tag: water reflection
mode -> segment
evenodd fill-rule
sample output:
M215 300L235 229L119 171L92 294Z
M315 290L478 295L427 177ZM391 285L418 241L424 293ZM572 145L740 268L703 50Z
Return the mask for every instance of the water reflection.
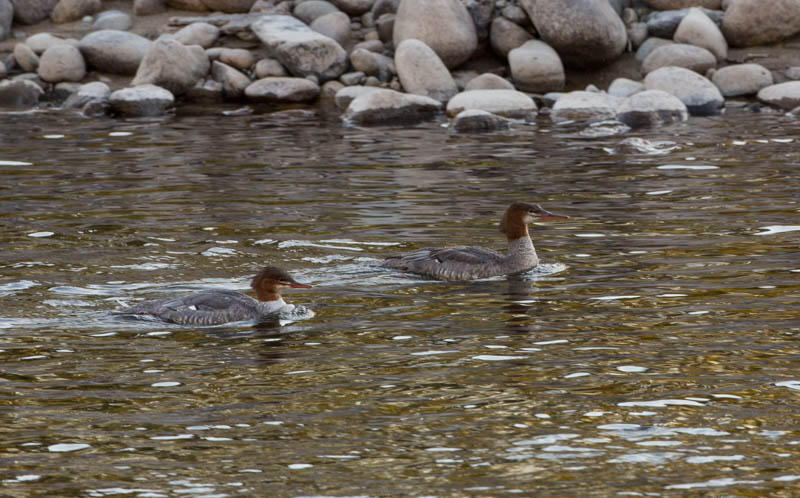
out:
M382 129L348 128L299 111L271 114L256 110L219 117L195 113L157 120L87 121L77 133L59 113L3 114L9 125L0 128L0 251L0 356L9 418L0 477L10 494L111 495L247 494L260 495L477 495L524 494L605 496L616 493L663 494L687 492L791 496L797 485L795 420L798 260L794 172L800 155L788 130L797 123L785 116L728 115L627 135L580 136L579 129L552 126L546 118L505 134L453 135L434 124ZM173 327L162 323L120 320L109 312L125 302L213 286L246 291L253 268L276 262L315 287L290 299L315 310L315 319L283 325L267 323L215 328ZM535 225L531 233L544 264L527 274L474 282L438 282L383 269L378 263L389 254L430 245L502 246L495 228L503 206L522 198L576 215L560 225Z

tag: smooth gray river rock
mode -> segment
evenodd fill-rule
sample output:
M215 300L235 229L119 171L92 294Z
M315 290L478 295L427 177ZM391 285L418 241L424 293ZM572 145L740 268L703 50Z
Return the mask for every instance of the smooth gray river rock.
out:
M313 82L305 78L287 77L270 77L255 81L245 88L244 93L247 99L257 102L278 103L310 102L316 99L320 92L320 87Z
M11 33L11 28L13 20L13 7L10 0L0 0L0 41L6 39Z
M458 132L480 132L501 130L510 128L511 120L483 110L475 109L468 109L457 114L454 118L451 124L452 129Z
M25 71L28 72L36 72L40 62L39 57L26 43L18 43L14 46L13 55L17 65Z
M265 58L256 62L255 69L255 74L258 79L269 77L276 77L289 76L289 74L280 62L275 59L269 58Z
M559 98L554 104L550 115L552 120L556 122L570 121L574 120L579 121L587 121L591 122L602 121L615 118L621 99L614 97L603 92L574 91L566 94Z
M86 16L94 15L102 9L102 0L59 0L50 14L50 17L53 22L59 24L66 23L78 20Z
M220 28L209 23L198 22L190 24L182 28L173 34L173 39L185 45L199 45L205 48L212 47L220 35Z
M504 117L520 119L530 117L537 112L537 107L532 98L520 91L499 89L495 90L474 90L461 92L455 96L448 102L446 110L449 116L454 116L465 110L474 109L485 111Z
M111 92L110 88L107 84L98 81L89 83L82 85L63 102L62 107L70 109L79 109L84 107L88 102L98 100L108 102Z
M680 23L689 12L689 8L680 8L682 9L657 11L652 12L647 19L648 32L650 36L668 39L672 39ZM721 11L702 8L701 10L714 22L720 27L722 23L722 13ZM689 6L693 7L699 4L689 0Z
M116 74L131 75L135 74L141 62L153 42L143 37L130 32L115 30L102 30L89 33L80 40L79 47L89 66L93 67L101 71Z
M544 93L563 89L565 84L565 73L561 59L556 51L545 42L538 40L531 40L526 42L521 46L510 51L508 55L508 60L511 76L515 86L521 90L536 93Z
M309 26L316 19L328 14L341 11L333 4L324 0L308 0L301 3L297 3L292 12L293 16Z
M30 36L25 39L25 44L29 46L37 55L40 55L51 46L64 43L68 43L73 44L77 42L74 40L68 41L68 40L51 34L47 32L42 32Z
M394 23L393 40L395 47L408 38L422 41L432 49L447 67L451 69L461 64L471 57L477 48L478 41L475 24L465 6L458 0L403 0L399 5Z
M681 100L669 93L659 90L647 90L635 94L624 99L617 108L616 119L633 128L666 124L679 121L684 121L688 119L688 110Z
M533 39L533 36L521 26L503 17L494 17L491 25L489 38L492 49L499 55L503 57L507 57L510 51L522 45L526 42Z
M92 25L92 30L113 29L127 31L133 26L133 20L128 13L117 10L108 10L98 14Z
M703 75L709 69L715 67L717 63L717 59L711 52L704 48L692 45L677 43L662 46L652 51L642 63L642 73L647 74L661 67L675 66L689 69Z
M255 63L255 58L251 51L244 49L224 48L219 51L218 60L235 68L241 70L249 70Z
M657 69L646 76L643 82L648 90L663 90L679 98L686 106L690 114L700 116L718 114L724 103L724 98L715 85L705 77L685 68L671 66Z
M343 115L344 120L361 125L369 125L409 123L431 119L442 110L442 105L439 101L423 96L403 93L386 89L376 89L376 90L362 94L351 101Z
M337 107L342 110L346 109L353 100L358 97L366 94L382 90L378 87L358 86L347 86L337 91L334 98L335 103Z
M477 90L503 89L510 90L516 90L515 86L510 82L504 78L492 73L484 73L471 79L470 79L464 87L464 91Z
M610 85L607 91L608 94L615 97L624 98L639 92L645 90L644 84L640 81L635 81L625 78L616 78Z
M341 10L351 15L361 15L369 11L373 6L376 0L332 0L330 1Z
M38 104L40 98L45 94L40 86L33 82L27 80L19 79L17 80L6 80L0 81L0 107L29 107Z
M343 12L336 11L317 18L310 24L310 28L314 31L329 37L339 43L343 48L350 47L353 42L351 28L351 21L349 16Z
M176 40L163 36L153 42L141 63L132 82L133 86L148 84L156 85L166 89L176 95L182 94L208 74L210 67L210 62L204 50L199 45L186 46Z
M405 39L396 47L394 61L398 77L405 91L409 93L426 96L445 103L458 92L458 88L451 74L446 66L432 49L422 41L414 39Z
M40 58L38 69L39 76L44 80L48 82L55 83L66 81L77 82L82 80L86 74L86 65L83 57L79 49L69 44L63 43L49 47Z
M673 39L678 43L684 43L704 48L710 51L715 56L718 61L723 61L727 57L728 51L728 45L726 40L717 24L712 21L701 9L695 8L691 8L678 26L674 34Z
M337 78L347 69L348 61L346 52L336 41L324 35L315 32L299 20L289 16L265 15L252 24L251 28L266 47L274 58L278 59L294 76L315 76L321 82Z
M165 114L169 108L174 105L174 97L172 93L161 87L150 84L146 84L138 86L125 88L112 92L109 98L109 103L113 111L122 115L135 116L157 116Z
M784 109L791 110L800 106L800 81L791 81L763 87L757 94L757 98L763 102Z
M239 98L243 96L246 88L253 82L244 73L222 62L214 61L211 65L211 74L214 80L220 82L223 86L224 97L232 99Z
M48 17L59 0L11 0L14 10L14 21L23 24L32 25L44 20Z
M800 0L737 0L730 4L723 17L722 30L728 43L733 46L750 46L766 44L780 41L800 32Z
M761 89L773 84L773 77L771 72L764 67L758 64L739 64L724 67L715 71L712 76L711 80L719 89L722 95L726 97L731 97L756 94Z
M655 37L650 37L642 43L637 50L635 55L635 59L639 62L643 62L650 53L661 46L671 44L675 42L671 40Z
M349 58L351 64L354 70L362 72L369 76L374 76L383 81L390 81L396 70L395 63L393 59L385 55L364 49L355 49L350 53Z
M593 0L572 0L568 2L548 0L521 0L520 4L526 10L542 40L555 49L565 63L577 67L589 67L607 64L619 57L625 49L628 40L625 26L617 13L608 2Z

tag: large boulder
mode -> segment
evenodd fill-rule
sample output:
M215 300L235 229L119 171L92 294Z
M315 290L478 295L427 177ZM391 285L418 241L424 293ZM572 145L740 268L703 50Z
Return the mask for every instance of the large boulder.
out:
M685 121L688 117L688 110L681 100L669 93L659 90L648 90L634 94L624 99L617 108L616 119L633 128L647 126L652 126L680 121Z
M66 81L70 81L77 82L82 80L86 74L86 67L84 59L79 50L71 44L61 43L63 44L54 45L47 49L41 56L38 69L38 73L42 79L48 82L55 83Z
M553 106L551 114L551 119L557 122L570 121L574 120L579 121L602 121L615 118L617 106L619 105L620 99L601 92L574 91L566 94L559 98Z
M138 116L157 116L165 114L174 104L174 96L166 89L150 84L120 89L112 93L109 97L109 103L113 111L123 115Z
M399 79L406 92L429 97L439 101L445 103L458 92L458 88L448 69L434 51L422 41L414 39L405 39L396 48L394 61Z
M702 10L695 8L691 8L679 25L673 37L676 42L689 44L704 48L713 53L718 61L726 60L728 50L728 45L720 29Z
M442 105L439 101L419 95L401 93L393 90L383 89L377 89L361 95L352 100L343 114L345 120L353 123L366 125L393 124L404 122L416 122L432 118L441 111Z
M757 95L758 99L770 105L776 106L787 110L791 110L800 106L800 81L790 81L782 83L768 86L760 90Z
M393 38L396 47L405 39L416 39L422 41L434 51L448 68L454 68L469 59L477 48L478 40L475 25L465 6L458 0L403 0L400 4L394 21Z
M447 112L448 116L454 116L465 110L472 109L481 110L505 117L522 119L534 115L537 111L537 106L531 97L519 91L498 89L499 90L475 90L460 92L447 103Z
M314 76L321 82L337 78L347 69L348 63L347 53L335 40L314 31L297 19L290 16L265 15L252 24L251 28L266 47L272 56L283 64L289 72L296 76Z
M182 94L209 73L210 62L206 53L200 46L194 45L188 47L173 39L166 37L161 37L154 42L143 59L132 82L133 86L150 84L159 86L168 90L173 94Z
M724 14L722 28L725 37L730 45L737 46L750 46L767 44L782 40L800 32L800 0L737 0L730 4Z
M719 113L724 103L724 98L714 84L704 77L691 70L679 67L670 66L657 69L646 76L644 80L645 87L649 90L663 90L679 98L686 106L691 115L710 115Z
M533 22L542 40L555 49L566 64L578 67L587 67L605 65L618 58L624 50L628 41L625 25L607 0L519 0Z
M48 18L48 17L59 0L11 0L14 10L14 21L25 25L35 24Z
M516 87L524 91L539 93L544 93L552 91L559 91L565 87L565 72L560 58L556 51L547 44L539 40L531 40L526 42L521 46L510 51L508 55L508 59L512 78Z
M114 30L102 30L89 33L79 42L79 48L89 65L101 71L116 74L130 75L135 74L143 58L150 48L152 42L148 39L130 32Z
M258 102L271 103L280 103L307 102L315 100L320 92L320 87L313 82L303 78L287 77L269 77L254 82L245 88L244 93L247 99Z
M642 63L642 73L647 74L661 67L674 66L683 67L699 73L703 74L709 69L716 67L717 61L716 57L707 49L692 45L679 43L670 44L664 45L654 50L646 57Z
M758 64L739 64L724 67L714 72L712 76L712 81L719 89L722 95L726 97L730 97L755 94L763 88L773 84L773 80L772 73L764 67Z

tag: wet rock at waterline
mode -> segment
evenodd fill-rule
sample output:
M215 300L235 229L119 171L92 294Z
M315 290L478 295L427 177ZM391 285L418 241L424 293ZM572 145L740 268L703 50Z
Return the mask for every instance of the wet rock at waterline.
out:
M109 86L102 82L93 82L82 85L63 102L62 107L69 109L78 109L82 108L91 101L99 100L107 103L111 93Z
M566 94L558 99L553 106L552 111L550 115L552 120L556 122L571 121L587 121L592 122L613 119L616 115L616 109L619 104L620 99L601 92L574 91Z
M287 77L271 77L255 81L244 89L244 94L247 99L257 102L274 103L308 102L316 99L320 92L319 86L309 80L303 78Z
M800 81L790 81L782 83L768 86L761 89L757 94L758 99L763 102L783 109L790 110L797 108L800 104Z
M632 128L665 124L688 120L688 111L683 102L672 94L659 90L647 90L627 97L617 107L616 119Z
M121 89L114 92L109 96L109 103L112 110L117 113L130 116L157 116L165 114L174 104L174 97L172 93L165 89L151 84L143 85Z
M211 24L202 22L198 22L187 25L173 34L173 39L185 45L199 45L204 48L208 48L214 45L220 35L220 28Z
M352 100L343 114L344 119L355 124L368 125L407 123L422 121L432 118L442 110L442 104L437 100L418 95L406 94L386 89L377 89L361 95Z
M291 74L302 77L309 76L314 76L321 82L337 78L347 69L348 62L347 53L335 40L314 31L299 20L289 16L267 15L252 24L251 28L273 56L285 66Z
M691 70L679 67L664 67L655 70L647 75L643 81L648 90L663 90L679 98L686 106L690 114L703 116L717 114L720 110L724 103L724 99L716 86L704 77Z
M511 120L486 111L475 109L468 109L457 114L454 118L451 124L451 128L456 131L464 133L469 132L481 132L508 129L510 126Z
M338 90L335 94L334 100L337 107L342 110L346 109L352 101L360 96L377 91L381 91L381 89L377 87L357 86L348 86Z
M534 116L537 111L537 106L531 97L521 92L514 90L496 89L498 90L474 90L461 92L455 96L448 102L446 110L449 116L454 116L465 110L473 109L489 112L500 116L512 118L526 118Z
M44 93L40 86L31 81L19 79L17 80L8 80L0 81L0 107L29 107L37 104Z

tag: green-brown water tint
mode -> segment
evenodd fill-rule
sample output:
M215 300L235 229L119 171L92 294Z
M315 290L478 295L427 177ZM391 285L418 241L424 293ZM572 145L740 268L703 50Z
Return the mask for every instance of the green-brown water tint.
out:
M0 132L0 277L0 401L3 413L0 481L6 496L298 496L302 495L593 496L640 493L721 496L794 496L800 489L798 418L798 352L800 277L796 120L788 116L735 113L653 130L593 138L574 127L553 127L546 118L503 134L453 136L435 123L404 128L352 129L303 111L241 116L187 115L156 120L83 121L61 113L5 114ZM288 302L313 306L318 316L303 322L200 329L116 318L108 312L126 302L207 287L246 288L252 273L265 263L282 265L314 289L286 293ZM532 233L544 267L519 277L444 284L382 270L376 266L385 255L430 245L473 244L503 248L496 222L512 200L534 201L571 219L537 224ZM648 140L648 145L619 143L630 137Z

